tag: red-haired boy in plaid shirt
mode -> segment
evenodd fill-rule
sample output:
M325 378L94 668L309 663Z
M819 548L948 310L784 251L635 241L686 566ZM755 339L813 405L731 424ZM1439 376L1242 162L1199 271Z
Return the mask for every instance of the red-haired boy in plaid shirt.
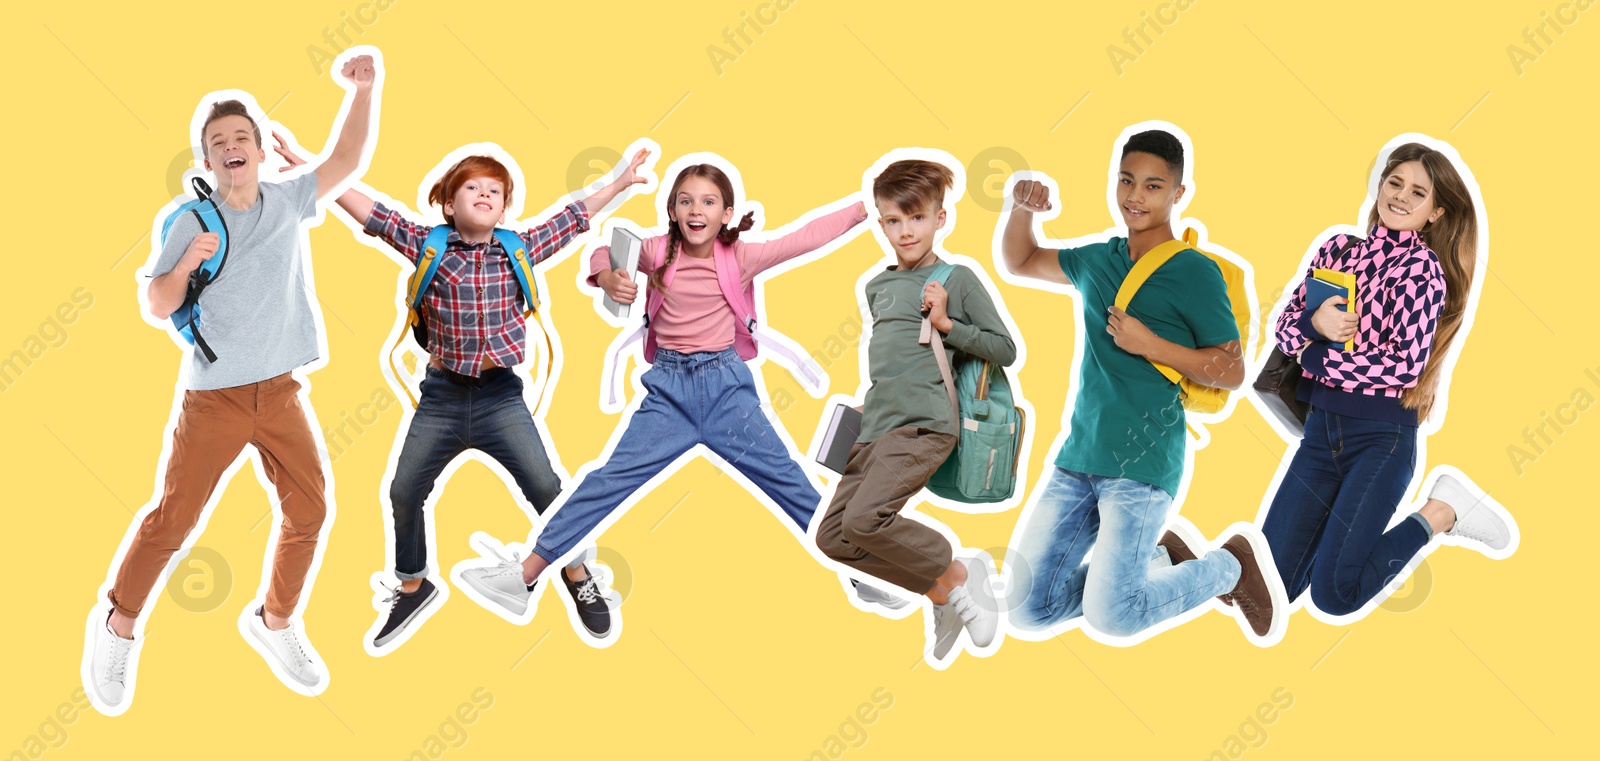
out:
M390 607L373 627L370 651L378 655L399 644L428 616L439 590L431 580L424 506L442 471L459 455L474 448L504 466L535 511L540 513L555 500L562 486L523 396L523 380L511 369L523 361L526 338L523 297L510 256L493 232L504 223L514 189L513 175L504 163L488 155L471 155L452 164L428 192L428 203L440 206L449 231L435 274L425 289L420 312L426 324L426 350L430 356L418 404L392 472L388 493L392 515L392 563L399 585L386 601ZM639 172L649 153L641 149L615 179L581 201L574 201L547 220L518 232L532 267L548 259L590 228L591 218L632 185L648 182ZM369 234L383 240L415 265L434 226L416 223L372 198L358 187L343 194L337 204ZM611 617L607 600L580 557L562 576L580 619L593 636L602 637L609 633ZM294 161L285 145L277 150Z

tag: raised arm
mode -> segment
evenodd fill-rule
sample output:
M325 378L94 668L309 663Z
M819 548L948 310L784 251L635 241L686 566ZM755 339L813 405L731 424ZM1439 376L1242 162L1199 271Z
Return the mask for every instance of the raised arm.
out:
M1070 281L1061 266L1057 250L1038 247L1034 231L1034 213L1052 210L1048 186L1041 182L1032 180L1019 180L1014 187L1013 195L1014 204L1007 216L1002 242L1002 254L1007 270L1016 275L1057 283L1070 285Z
M640 174L639 170L649 157L649 151L641 148L632 158L625 170L621 172L617 178L583 200L584 207L591 218L598 214L614 199L633 185L646 183L648 178Z
M738 242L742 275L747 281L759 273L776 265L815 250L842 236L867 219L864 203L856 202L818 217L807 223L797 230L770 241L745 243Z
M338 204L357 224L364 224L373 211L374 203L370 196L353 186L336 199ZM287 171L306 163L305 159L292 149L281 134L274 132L272 134L275 141L274 151L284 158L288 164L279 171Z
M354 56L346 62L341 74L355 85L343 121L334 137L334 146L329 156L315 167L318 200L325 198L330 190L345 180L356 170L367 147L376 77L376 64L371 56Z

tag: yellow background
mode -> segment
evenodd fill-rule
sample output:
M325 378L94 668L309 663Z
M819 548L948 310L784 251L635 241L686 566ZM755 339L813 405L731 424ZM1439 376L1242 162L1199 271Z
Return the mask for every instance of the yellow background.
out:
M649 135L672 157L713 150L737 165L773 227L858 188L862 170L895 146L940 147L965 162L1000 146L1061 182L1065 212L1046 229L1062 239L1107 228L1104 179L1111 143L1124 126L1150 118L1174 121L1194 139L1197 194L1187 212L1255 266L1259 298L1269 307L1319 230L1355 219L1375 152L1397 133L1419 131L1454 144L1480 181L1490 220L1490 273L1450 391L1450 415L1419 467L1454 463L1497 497L1520 521L1522 548L1503 563L1449 546L1427 558L1428 575L1353 627L1329 627L1300 612L1276 648L1249 645L1234 620L1214 612L1130 649L1101 646L1077 631L1041 644L1009 640L993 658L962 657L945 673L920 665L922 621L864 615L754 499L704 460L688 465L603 537L633 579L622 640L605 651L581 643L552 591L529 627L516 628L457 595L402 649L375 660L360 645L373 616L367 579L385 560L378 483L401 415L393 405L334 464L338 516L305 621L334 678L318 700L286 690L239 637L234 618L259 581L268 499L249 474L233 479L200 542L232 570L231 598L196 614L157 594L135 702L126 716L46 721L78 688L83 621L131 515L151 497L180 351L139 317L134 273L148 259L150 219L173 195L194 107L209 90L243 88L318 151L344 94L306 53L360 4L35 4L6 11L8 267L1 352L17 350L78 287L95 301L3 395L5 680L0 753L44 749L46 757L410 757L476 694L493 702L443 744L445 758L608 756L808 758L880 689L894 701L845 745L847 758L1046 756L1201 758L1230 749L1249 758L1574 756L1592 750L1594 660L1589 629L1593 493L1577 472L1600 451L1600 412L1586 411L1519 475L1506 450L1581 389L1600 397L1593 326L1594 90L1600 10L1587 11L1519 74L1505 50L1558 3L1309 5L1196 1L1119 75L1106 51L1159 3L1096 4L1094 9L904 6L798 0L718 74L707 53L757 0L638 7L574 4L515 10L398 0L354 40L382 48L387 69L379 142L366 182L409 203L424 172L464 142L497 141L522 163L529 209L539 209L586 178L573 157ZM387 388L376 361L394 317L396 268L332 219L310 233L331 356L311 395L325 428ZM594 458L615 425L594 404L603 348L614 335L572 286L578 255L550 271L548 303L565 344L566 368L547 422L569 471ZM1284 447L1253 408L1243 404L1199 456L1184 513L1210 538L1231 522L1253 519ZM1041 422L1026 485L1047 465L1065 401L1075 311L1066 297L1004 285L1001 291L1028 344L1021 383ZM853 313L855 278L883 256L866 234L824 260L773 280L766 297L773 326L814 350ZM528 524L496 477L472 464L451 480L439 506L439 558L445 569L467 556L470 532L520 538ZM1016 165L969 166L991 189L964 197L948 248L992 266L993 190ZM972 547L1004 547L1018 512L970 516L934 509ZM824 405L804 394L781 418L804 448ZM859 367L853 350L830 369L834 392L854 390ZM1281 688L1294 699L1272 722L1240 727ZM653 195L628 200L619 216L654 224ZM795 379L769 363L768 390L798 392Z

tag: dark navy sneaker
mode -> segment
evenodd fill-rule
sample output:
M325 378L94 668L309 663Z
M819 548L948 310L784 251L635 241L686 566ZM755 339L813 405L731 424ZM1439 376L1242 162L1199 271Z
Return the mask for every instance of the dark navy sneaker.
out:
M611 614L608 602L592 572L584 565L583 569L587 577L580 581L571 581L564 568L558 574L562 580L569 596L574 602L581 622L589 634L597 638L605 637L611 630Z
M383 647L403 633L416 618L435 601L438 589L428 580L424 578L416 592L404 593L397 587L386 601L390 603L390 609L385 624L374 641L375 647Z

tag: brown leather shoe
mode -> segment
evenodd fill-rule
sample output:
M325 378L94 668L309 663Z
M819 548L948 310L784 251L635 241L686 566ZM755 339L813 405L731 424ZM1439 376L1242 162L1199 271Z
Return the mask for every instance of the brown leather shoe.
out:
M1241 534L1228 538L1221 548L1233 554L1241 565L1241 577L1234 589L1229 593L1254 633L1259 637L1267 636L1273 620L1273 602L1266 578L1248 538Z
M1169 529L1158 542L1158 546L1165 548L1173 565L1196 559L1197 555L1193 551L1179 535ZM1218 599L1230 606L1235 604L1230 594L1222 594Z

